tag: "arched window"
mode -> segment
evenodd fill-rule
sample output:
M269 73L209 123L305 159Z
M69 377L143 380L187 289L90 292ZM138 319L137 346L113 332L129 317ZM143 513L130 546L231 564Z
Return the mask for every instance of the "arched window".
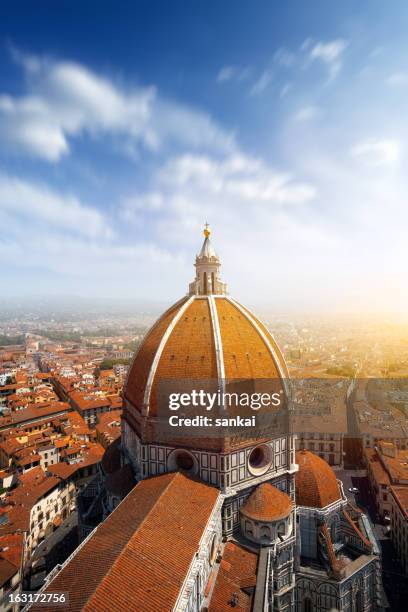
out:
M357 610L363 610L364 608L364 593L361 587L361 585L357 592L356 603L357 601Z
M271 535L270 528L267 526L262 526L260 529L260 537L269 540L271 539Z
M312 601L310 597L305 597L303 601L303 612L312 612Z
M207 276L207 272L204 272L203 275L203 294L206 295L207 295L208 291L208 285Z
M253 530L252 523L250 521L246 521L245 524L245 530L248 535L253 535Z
M218 546L217 534L214 534L212 540L211 545L209 558L211 567L213 565L216 559Z
M277 529L278 536L284 536L286 533L286 527L285 522L280 522Z

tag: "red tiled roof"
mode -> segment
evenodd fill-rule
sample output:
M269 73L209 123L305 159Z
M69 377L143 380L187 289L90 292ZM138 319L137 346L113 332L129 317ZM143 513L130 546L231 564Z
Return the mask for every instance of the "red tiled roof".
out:
M188 386L192 381L207 388L218 379L217 354L212 316L209 299L199 296L190 301L179 319L175 320L186 303L186 298L173 306L159 319L145 337L131 365L124 390L125 405L123 418L145 441L158 440L157 421L155 421L160 390L160 381L185 380ZM215 301L226 377L232 381L275 381L272 386L282 386L281 371L285 376L286 368L281 354L276 348L272 337L266 328L254 317L241 310L239 306L223 297L216 297ZM251 440L242 436L233 436L226 431L225 436L217 439L203 435L191 441L197 448L227 451L232 448L250 446ZM149 396L148 413L139 418L142 412L149 374L152 378ZM167 443L174 443L180 445L180 441L171 440L171 434L163 433ZM273 356L270 350L271 346L276 349Z
M156 322L146 335L135 357L131 366L125 391L126 397L137 407L141 408L143 404L144 391L152 364L159 345L166 331L172 320L187 299L174 305L165 312Z
M253 596L247 593L248 587L254 587L256 583L256 573L257 569L258 555L245 549L238 545L228 541L224 549L224 552L208 609L208 612L221 612L234 609L240 612L250 612L252 608L252 602ZM236 605L233 609L230 603L234 594L236 594L238 600ZM246 592L240 590L245 588Z
M0 526L0 536L14 533L18 530L29 530L30 511L37 501L46 495L58 486L60 480L52 476L46 476L40 467L36 467L23 474L19 475L19 485L7 495L6 500L9 505L5 510L7 517L7 521Z
M390 476L385 469L380 459L376 450L369 448L365 448L364 452L369 469L378 485L389 485L391 482Z
M296 484L296 503L302 506L319 508L323 508L342 498L336 476L332 468L322 459L310 451L302 450L296 453L296 461L299 466L299 470L296 474L295 478Z
M95 428L101 435L105 432L109 432L114 429L120 429L120 424L121 420L122 410L112 410L112 411L105 413L100 414L98 417L98 423Z
M224 298L217 298L216 302L223 348L225 377L232 379L274 379L279 378L277 365L260 333L253 323L233 304ZM265 330L265 335L269 339L270 333ZM254 320L258 326L256 318L250 315Z
M20 568L22 554L23 552L23 547L24 535L17 533L15 534L4 535L0 537L0 557L6 560L11 563L18 569Z
M81 464L69 464L65 462L61 462L48 466L47 471L54 476L58 477L62 480L66 480L70 478L77 471Z
M169 473L141 481L114 511L95 531L91 537L47 587L46 592L68 591L70 599L70 612L122 611L130 608L145 612L172 611L207 524L219 495L219 490L178 473Z
M289 496L269 483L263 483L256 488L251 494L241 509L241 513L251 519L268 522L273 522L288 516L292 509L292 502Z
M353 529L358 536L367 547L371 549L373 545L372 544L366 537L362 532L347 510L343 508L343 515L349 524Z
M109 397L103 396L92 395L89 391L70 391L69 395L77 410L83 411L100 408L108 407L112 406Z
M408 486L403 485L401 486L390 486L390 490L400 509L407 520L408 518Z
M0 556L0 588L7 582L18 572L18 568L16 566Z
M196 298L191 302L175 325L167 339L159 359L152 383L149 412L154 417L157 409L157 385L160 380L180 379L195 380L209 380L218 378L216 351L213 326L209 303L206 298ZM276 351L276 357L284 372L287 372L282 357L269 331L248 311L244 309L253 320L249 320L234 303L225 298L217 297L215 301L218 316L226 379L279 379L280 375L277 362L271 354L263 336L265 336ZM139 411L143 405L145 389L149 374L161 342L166 332L179 311L185 305L185 300L176 304L159 319L146 336L132 364L124 392L125 396Z
M12 425L20 425L28 421L46 417L50 417L55 414L72 410L72 409L67 403L61 402L55 402L50 405L43 406L37 405L30 406L24 409L13 412L10 416L0 417L0 429L3 429Z

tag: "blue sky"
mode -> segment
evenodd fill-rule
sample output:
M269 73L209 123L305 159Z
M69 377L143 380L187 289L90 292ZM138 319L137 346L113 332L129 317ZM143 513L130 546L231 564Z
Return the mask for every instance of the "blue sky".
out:
M407 255L407 169L406 165L408 70L408 5L403 2L258 2L98 2L58 2L4 2L0 9L0 260L2 264L2 290L6 296L73 295L173 300L184 293L193 273L193 259L200 246L202 223L208 219L231 293L248 302L281 309L367 310L406 310L408 293L404 280Z

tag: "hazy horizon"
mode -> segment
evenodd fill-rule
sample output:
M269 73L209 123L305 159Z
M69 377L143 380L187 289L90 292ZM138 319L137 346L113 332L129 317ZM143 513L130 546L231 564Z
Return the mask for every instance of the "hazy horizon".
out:
M18 317L31 313L47 316L51 313L62 314L67 316L71 313L87 315L96 311L99 315L130 316L148 312L154 319L160 315L184 294L180 294L176 299L161 300L157 299L127 298L103 296L57 295L15 296L0 299L0 320L6 313L9 318ZM308 321L327 323L363 324L398 325L404 326L408 324L408 312L404 312L377 310L365 310L360 312L346 309L326 309L322 307L308 308L297 308L292 304L283 307L254 300L245 301L233 293L233 297L248 307L262 319L267 320L281 320L307 324Z

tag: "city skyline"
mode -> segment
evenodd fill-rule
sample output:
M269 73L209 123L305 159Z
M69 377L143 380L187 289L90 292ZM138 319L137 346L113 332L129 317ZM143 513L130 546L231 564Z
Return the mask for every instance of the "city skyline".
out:
M404 194L406 167L404 102L408 85L408 66L403 62L408 8L401 3L389 8L378 2L364 2L358 10L349 2L329 7L317 2L307 9L300 3L273 5L260 1L256 12L249 3L225 3L220 7L180 2L175 8L159 2L162 18L157 20L157 8L144 3L114 5L104 2L99 13L63 2L57 15L46 1L38 9L24 7L27 19L20 20L21 2L1 9L0 43L0 207L3 231L0 240L4 296L72 295L162 301L182 296L193 276L193 259L201 244L201 231L205 220L212 224L214 245L222 260L222 276L236 296L277 309L405 312L408 294L401 281L407 251L404 232L407 216Z

